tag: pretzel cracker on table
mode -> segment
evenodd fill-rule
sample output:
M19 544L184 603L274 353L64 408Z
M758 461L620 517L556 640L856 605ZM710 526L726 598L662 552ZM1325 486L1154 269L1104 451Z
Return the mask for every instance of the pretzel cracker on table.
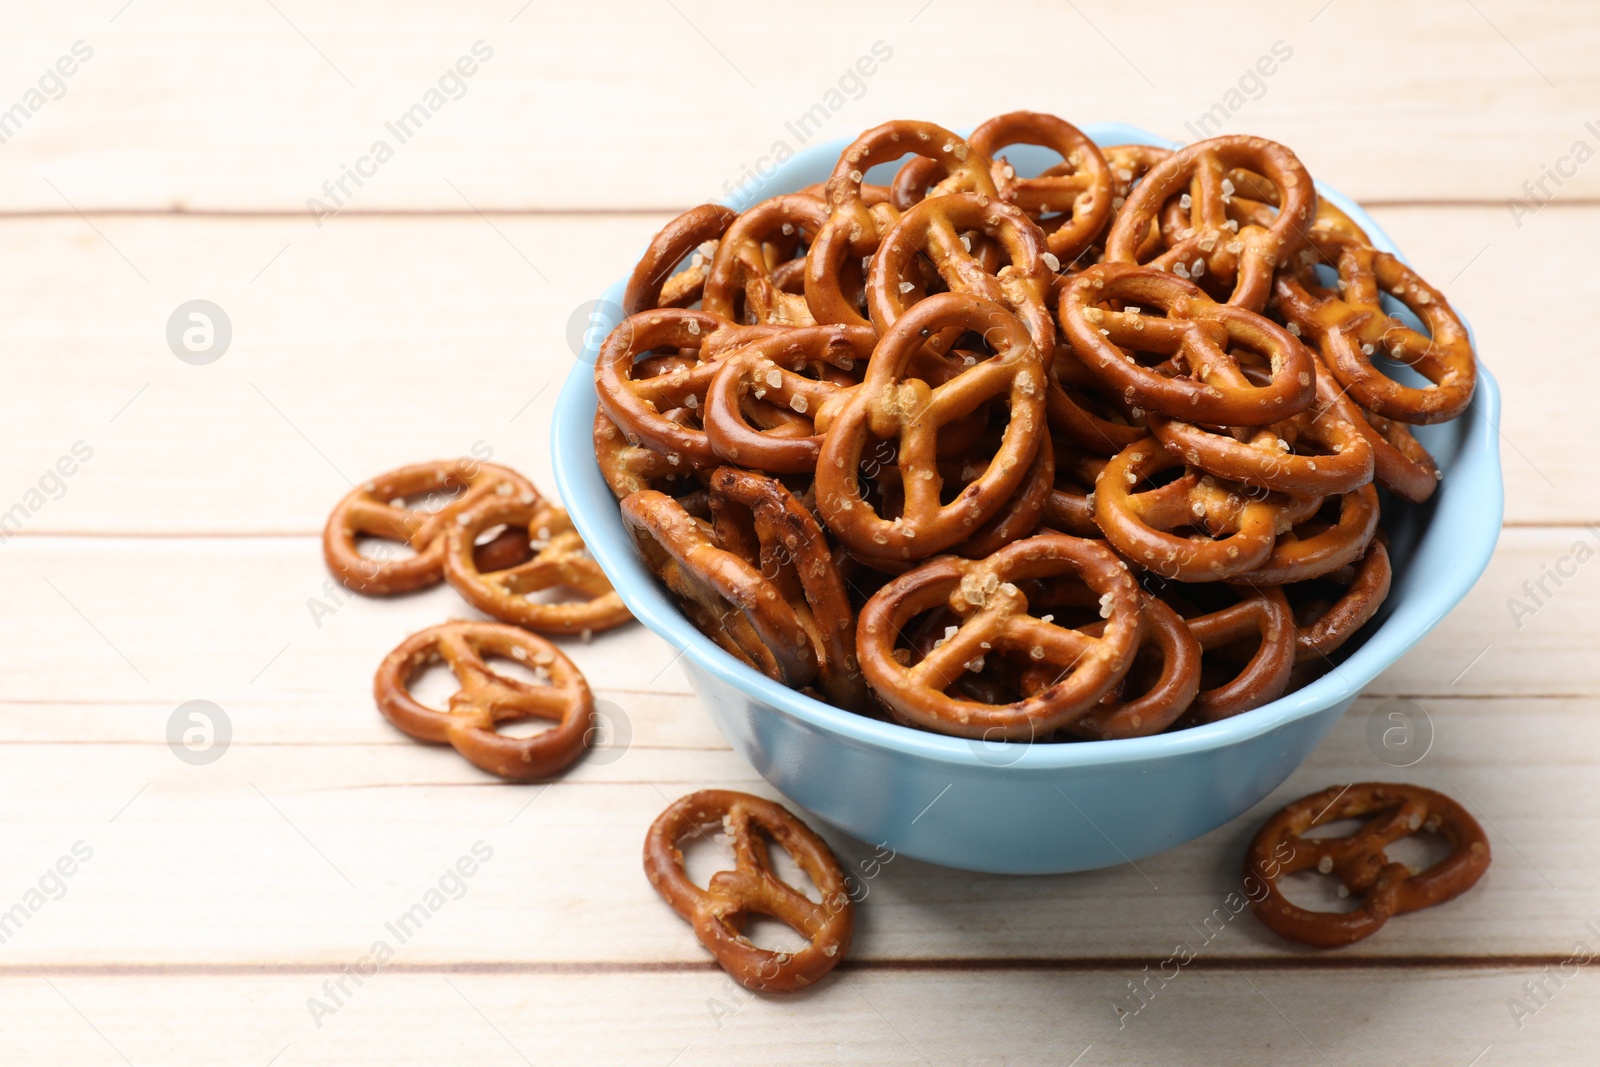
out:
M1221 136L1175 151L1136 145L1100 147L1059 116L1020 111L988 120L967 140L932 122L894 121L869 129L842 152L827 182L768 199L740 214L703 204L665 226L632 274L622 321L596 362L596 452L646 562L712 640L767 675L846 709L956 736L1034 741L1132 737L1210 722L1258 707L1315 678L1380 610L1391 581L1377 489L1420 503L1437 486L1437 466L1407 428L1457 416L1473 396L1476 356L1445 296L1371 241L1346 214L1319 199L1310 173L1287 146L1253 136ZM1002 153L1016 144L1044 146L1062 157L1038 175L1021 175ZM866 182L868 170L898 163L886 186Z

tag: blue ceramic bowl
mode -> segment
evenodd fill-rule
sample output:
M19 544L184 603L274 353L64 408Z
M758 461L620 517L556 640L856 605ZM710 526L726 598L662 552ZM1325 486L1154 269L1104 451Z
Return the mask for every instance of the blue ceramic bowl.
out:
M680 651L691 683L729 743L787 798L852 836L929 862L996 874L1084 871L1138 859L1199 837L1246 811L1290 776L1367 684L1416 644L1460 601L1488 564L1501 524L1503 497L1497 438L1501 399L1495 380L1481 366L1475 401L1460 420L1418 432L1446 473L1433 499L1421 507L1385 499L1385 526L1391 535L1397 571L1385 613L1332 673L1259 709L1194 729L1138 739L1038 745L968 740L923 732L840 710L778 684L738 661L696 630L642 565L620 521L617 503L600 475L591 438L596 402L592 365L600 342L619 314L624 282L618 281L597 305L585 360L574 367L557 403L552 439L558 490L591 551L638 619ZM847 142L840 139L805 149L728 201L736 208L825 179ZM1105 123L1085 129L1099 144L1168 143L1132 127ZM1319 183L1319 193L1343 209L1385 250L1397 250L1357 204ZM1019 146L1006 153L1022 174L1036 173L1056 157ZM890 170L880 167L867 180L885 181Z

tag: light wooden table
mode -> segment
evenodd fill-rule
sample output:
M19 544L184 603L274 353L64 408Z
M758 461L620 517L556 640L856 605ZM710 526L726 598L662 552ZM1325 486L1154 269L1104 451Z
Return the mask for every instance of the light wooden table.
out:
M0 344L10 386L0 398L0 515L22 507L0 549L7 608L0 664L0 1059L55 1064L623 1063L1592 1064L1600 1037L1600 970L1564 962L1600 948L1599 569L1595 470L1573 445L1595 435L1600 314L1600 22L1589 4L1290 2L1285 4L993 5L988 16L950 0L768 7L684 0L597 4L99 0L13 7L0 48ZM668 799L703 785L767 790L715 733L661 642L637 627L571 649L603 697L627 715L632 742L549 786L507 787L388 728L367 695L373 666L404 634L465 610L447 588L391 603L333 596L315 540L326 511L351 483L402 462L485 449L550 488L546 438L556 387L570 365L569 322L672 212L712 196L781 142L849 134L891 116L967 124L1018 106L1134 123L1178 137L1200 119L1289 141L1317 175L1358 197L1468 316L1503 387L1507 525L1487 575L1437 632L1381 679L1280 791L1233 825L1133 867L1056 878L985 878L896 859L870 885L852 958L835 979L805 996L755 1000L728 982L640 874L642 832ZM1416 781L1466 799L1489 827L1497 859L1476 891L1337 954L1297 951L1240 916L1122 1027L1111 1005L1222 903L1246 840L1267 810L1328 783L1377 777ZM167 348L167 319L191 299L213 300L231 320L231 347L209 366L183 363ZM1365 733L1374 708L1398 698L1433 731L1427 757L1403 771L1379 761ZM167 724L190 699L224 708L232 743L208 766L175 759ZM476 846L493 854L402 945L386 930ZM368 173L319 226L307 209L349 166ZM384 938L395 957L362 985L345 976ZM402 144L387 128L419 103L428 117ZM429 89L481 40L472 76ZM889 54L866 79L845 77L876 43ZM1245 76L1281 41L1271 77ZM871 851L834 835L848 864ZM382 137L394 154L362 162Z

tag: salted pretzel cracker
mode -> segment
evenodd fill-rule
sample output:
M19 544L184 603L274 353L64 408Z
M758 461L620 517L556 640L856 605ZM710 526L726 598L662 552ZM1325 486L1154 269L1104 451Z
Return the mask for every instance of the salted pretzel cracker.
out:
M718 246L704 288L703 309L732 321L807 327L815 322L802 292L787 292L780 285L768 256L779 245L791 254L802 241L812 241L829 216L826 206L819 198L798 193L770 198L751 207L728 227Z
M1342 646L1363 626L1374 617L1386 598L1391 585L1392 569L1386 546L1380 540L1373 540L1360 560L1309 582L1285 587L1285 593L1293 610L1297 627L1296 646L1296 663L1321 662ZM1324 594L1320 587L1343 587L1337 595Z
M693 265L680 276L673 276L679 264L698 247L718 240L739 216L736 212L719 204L704 204L689 210L671 221L656 234L631 275L624 292L623 313L628 316L665 306L686 306L698 299L710 267L707 255L701 254L701 262Z
M1352 492L1372 481L1375 470L1375 449L1363 419L1356 414L1352 421L1341 417L1319 380L1317 396L1309 408L1279 423L1259 428L1213 429L1153 412L1148 415L1149 430L1172 453L1190 466L1225 479L1268 490L1305 495L1337 495Z
M1043 359L1048 362L1054 352L1056 331L1046 303L1052 275L1043 258L1047 250L1043 232L1019 207L983 194L957 193L928 198L907 211L883 238L868 275L866 293L872 324L881 333L886 332L912 305L926 296L921 267L931 264L949 292L970 294L1007 307L1023 321ZM994 274L972 253L969 232L983 235L998 243L1009 262Z
M596 390L601 409L624 431L630 444L640 444L670 456L680 456L693 467L714 465L716 457L703 431L691 420L681 421L672 415L680 410L693 414L718 367L714 361L699 360L691 364L679 364L654 376L636 377L641 356L660 347L698 348L717 330L730 324L725 319L699 311L683 309L657 309L628 317L605 340L596 361Z
M696 626L732 655L796 689L813 687L834 704L961 736L1090 740L1188 728L1254 708L1309 680L1380 610L1392 576L1378 521L1378 487L1419 503L1435 492L1440 470L1409 426L1447 418L1470 401L1475 365L1469 338L1442 296L1372 242L1348 214L1322 196L1291 150L1260 137L1221 136L1177 150L1131 144L1100 147L1056 115L1022 111L992 117L966 139L928 122L889 122L864 132L842 152L826 181L759 202L739 214L705 204L667 225L636 270L625 320L603 346L597 366L596 458L648 563ZM833 675L853 624L858 656L867 637L853 605L872 603L928 568L990 566L1013 546L1052 536L1087 539L1126 562L1143 584L1134 651L1105 690L1069 716L1036 710L1072 665L1011 650L965 659L926 696L922 720L895 705L907 673L944 661L949 640L973 625L944 604L879 635L881 677L860 664L866 691ZM1083 582L1063 576L1011 582L1040 626L1067 625L1077 641L1105 642ZM1062 161L1025 177L1004 156L1013 144L1056 151ZM527 549L505 534L476 548L480 571ZM963 701L1006 726L975 726ZM889 185L867 185L868 173L898 167Z
M1267 318L1240 307L1215 302L1195 284L1151 268L1107 262L1084 270L1062 290L1059 305L1060 324L1078 359L1108 390L1130 405L1193 422L1227 426L1261 426L1279 422L1309 407L1315 396L1315 366L1311 353L1283 328ZM1249 379L1240 362L1246 353L1269 370L1262 385ZM1167 368L1141 365L1132 355L1139 352L1168 357ZM1164 317L1141 314L1146 307L1164 313ZM1112 301L1122 305L1121 310L1101 306Z
M1315 516L1280 531L1267 558L1261 565L1242 576L1239 580L1256 584L1279 585L1311 579L1339 568L1361 557L1376 532L1379 515L1379 501L1375 488L1369 484L1337 497L1338 519L1330 524Z
M1148 594L1142 594L1141 602L1145 618L1145 632L1133 669L1089 711L1064 723L1060 732L1075 738L1099 740L1153 735L1166 729L1189 708L1200 690L1202 649L1185 622L1171 607ZM1160 671L1134 696L1128 690L1147 652L1161 661ZM1032 694L1052 679L1053 669L1035 666L1025 673L1022 680L1023 691ZM1100 636L1106 624L1102 622L1080 628L1091 636Z
M716 543L705 526L687 513L674 499L647 489L621 501L622 519L649 565L680 600L699 629L731 654L782 684L798 689L810 684L819 670L818 655L807 627L776 585L766 579L755 565Z
M968 558L985 557L1015 541L1032 535L1044 520L1046 507L1055 489L1055 465L1053 444L1048 433L1042 433L1036 452L1021 485L1006 505L966 539L951 549L952 553ZM990 455L943 459L939 463L942 479L968 484L993 460ZM946 478L946 469L954 473L954 478Z
M651 884L667 903L692 926L697 937L729 975L749 989L760 992L792 992L814 985L843 960L851 944L855 908L845 873L824 840L781 805L748 794L721 790L702 790L674 801L651 825L644 844L644 867ZM712 841L706 830L716 826L731 840L733 870L717 870L704 890L693 883L687 873L681 843L692 834ZM792 953L757 948L742 932L751 915L769 916L786 924L807 940L806 946ZM788 853L819 890L820 903L778 878L773 869L766 838Z
M808 611L798 615L809 631L819 659L817 687L834 705L852 711L865 706L866 690L855 647L856 618L844 582L823 531L812 515L778 480L731 467L721 467L712 473L710 486L714 499L733 500L751 512L760 554L766 557L761 574L791 567L799 583Z
M1187 582L1219 581L1243 575L1267 564L1278 538L1316 513L1320 500L1273 493L1255 493L1189 469L1173 481L1152 488L1151 478L1183 463L1152 437L1128 447L1105 464L1095 482L1093 517L1109 541L1125 557L1163 578Z
M551 643L525 630L497 623L456 621L434 626L408 637L384 659L374 678L374 696L381 713L405 734L424 741L450 744L475 767L512 781L530 781L554 775L581 756L590 738L594 706L590 689L578 668ZM420 703L409 693L409 684L430 664L444 661L461 685L443 712ZM513 737L496 732L499 723L534 718L553 720L557 725L533 736ZM485 656L511 658L534 672L546 684L533 684L492 670Z
M968 295L947 293L930 296L912 306L879 341L861 386L837 409L826 432L817 467L817 505L830 530L853 552L866 557L906 561L925 558L958 544L1001 509L1026 478L1045 430L1045 376L1041 359L1021 321L1003 306ZM942 504L937 458L939 430L995 398L1004 398L1010 415L998 450L982 474L962 488L953 501ZM953 326L982 334L997 353L936 386L906 374L927 333ZM898 440L898 466L904 498L902 514L891 520L877 515L862 494L857 474L870 438Z
M830 215L808 252L805 282L806 301L817 323L864 324L868 321L845 292L845 280L852 272L848 269L876 253L880 241L899 216L890 205L869 206L862 194L863 175L877 164L890 162L909 153L934 159L944 167L947 176L929 189L930 195L965 191L997 196L986 157L972 151L965 140L936 124L916 121L894 121L867 130L842 153L825 187Z
M1359 406L1315 354L1317 396L1313 408L1326 411L1326 416L1354 427L1366 440L1373 453L1374 477L1378 483L1408 500L1421 503L1430 497L1439 480L1439 470L1433 457L1417 440L1406 425L1374 415Z
M831 325L789 329L752 342L725 356L704 397L703 426L713 450L727 461L773 473L813 473L823 440L815 425L822 412L857 383L853 375L871 356L878 337L872 327ZM795 426L754 427L745 410L751 395L804 417L798 433ZM839 376L807 375L807 368L837 369Z
M445 549L443 534L459 514L491 495L536 502L539 495L530 482L509 468L470 459L460 459L408 465L385 473L351 490L333 509L323 531L323 554L330 571L353 591L376 596L397 594L424 588L442 580ZM401 558L381 559L361 554L356 542L361 534L400 543L415 553ZM442 507L432 512L405 507L405 499L430 494L454 494Z
M1063 264L1076 260L1098 237L1112 217L1113 181L1111 169L1092 140L1075 126L1056 116L1040 112L1018 111L993 117L978 127L969 138L969 146L992 159L991 170L1001 197L1017 205L1038 223L1045 214L1059 217L1049 225L1048 250ZM1000 156L1000 149L1019 144L1039 145L1060 154L1062 162L1035 178L1018 178L1013 167Z
M1337 948L1371 936L1392 917L1443 903L1469 890L1491 864L1490 844L1482 826L1457 801L1432 790L1407 784L1367 782L1331 787L1288 804L1261 827L1245 853L1244 871L1265 883L1266 892L1249 903L1260 922L1287 940L1319 948ZM1282 878L1308 869L1335 875L1358 905L1348 912L1313 912L1287 901L1280 889ZM1396 841L1420 831L1439 834L1451 845L1449 855L1420 872L1389 859L1385 850ZM1349 836L1307 837L1307 832L1319 826L1348 819L1364 820L1364 826Z
M1476 385L1476 361L1469 334L1443 294L1395 256L1356 241L1323 233L1315 237L1310 259L1332 264L1338 272L1338 287L1329 290L1317 284L1308 262L1302 271L1281 273L1275 285L1276 306L1289 321L1318 343L1327 366L1356 402L1382 417L1412 424L1427 424L1451 420L1467 409ZM1430 383L1426 387L1407 386L1385 373L1372 362L1380 354L1410 367ZM1385 292L1413 312L1429 330L1427 336L1405 325L1384 308L1379 295Z
M670 490L693 485L694 468L681 455L656 451L630 442L626 435L602 409L597 409L593 432L593 440L602 477L618 500L640 489L654 488L677 495Z
M632 616L596 562L587 552L566 511L547 502L531 503L494 497L457 516L448 531L444 567L446 580L474 607L501 621L550 634L579 634L599 632L630 622ZM501 525L526 531L534 552L531 560L503 570L482 571L472 549L481 533ZM550 590L575 593L578 599L542 602L528 599L525 594Z
M1136 185L1151 169L1168 159L1173 150L1152 145L1140 144L1120 144L1099 149L1108 165L1113 182L1113 212L1119 212Z
M1303 247L1317 209L1317 195L1310 175L1288 147L1257 137L1230 135L1201 141L1179 150L1149 170L1119 211L1106 240L1106 261L1131 264L1141 262L1139 254L1168 199L1188 197L1188 227L1162 236L1166 249L1149 262L1154 267L1216 287L1229 304L1260 312L1271 295L1274 269ZM1240 226L1228 217L1228 202L1236 192L1228 173L1235 168L1245 168L1270 180L1279 190L1279 209L1270 227Z
M1212 655L1254 640L1259 642L1243 664L1224 681L1201 690L1177 724L1181 728L1219 721L1269 703L1286 691L1295 662L1297 633L1292 612L1281 589L1275 586L1256 587L1242 584L1231 587L1241 597L1237 602L1214 611L1184 619L1204 655Z
M883 586L863 607L857 627L857 649L862 668L875 693L898 717L933 731L978 739L1032 740L1041 738L1093 707L1127 672L1138 648L1144 623L1139 589L1124 564L1101 543L1059 534L1042 534L1014 543L979 561L947 556L929 560ZM1056 669L1050 685L1009 705L990 705L950 695L947 690L990 653L1015 656ZM1099 597L1106 628L1097 636L1033 616L1019 581L1076 575ZM961 620L949 636L915 664L897 658L899 633L918 615L945 606Z

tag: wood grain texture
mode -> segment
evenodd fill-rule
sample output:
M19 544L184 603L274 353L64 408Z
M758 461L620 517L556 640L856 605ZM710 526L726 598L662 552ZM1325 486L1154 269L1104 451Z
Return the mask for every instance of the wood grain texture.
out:
M595 1064L863 1063L905 1065L953 1062L993 1065L1077 1064L1298 1063L1375 1063L1401 1056L1419 1067L1458 1067L1470 1063L1578 1063L1600 1037L1600 983L1584 969L1561 990L1545 977L1551 998L1518 1030L1506 1002L1542 976L1539 968L1442 973L1429 969L1342 972L1336 981L1315 972L1182 973L1120 1030L1111 1003L1132 975L988 971L948 974L849 973L813 992L778 1001L752 1000L720 974L562 974L544 978L460 973L380 973L350 995L318 1029L307 1006L329 974L176 977L136 982L116 977L38 976L0 982L14 1019L7 1036L19 1052L69 1067L118 1062L218 1062L286 1065L483 1063L512 1065L569 1062L573 1055Z
M202 697L220 702L301 704L329 699L363 699L378 661L407 634L450 617L478 617L447 585L406 597L382 599L343 596L329 586L317 539L311 538L17 538L0 550L0 581L27 604L28 640L0 643L0 670L7 702L83 703L176 702ZM1544 576L1578 544L1600 536L1584 528L1515 528L1504 530L1499 550L1478 585L1420 646L1373 682L1372 693L1450 700L1473 696L1600 696L1600 667L1593 654L1591 615L1600 599L1600 564L1591 559L1560 587ZM562 638L562 644L603 690L655 696L688 693L672 648L639 625L596 636L592 645ZM1524 583L1542 581L1549 595L1533 611Z
M10 12L0 55L0 341L10 385L0 397L0 516L25 506L20 533L0 539L0 586L9 594L0 667L0 914L34 889L52 899L0 933L0 1060L68 1064L628 1063L1268 1063L1563 1064L1593 1059L1600 980L1571 959L1600 949L1597 609L1600 514L1585 453L1571 446L1600 389L1588 338L1600 330L1600 167L1577 148L1600 151L1600 22L1584 3L1303 1L1271 6L1000 4L980 18L950 0L901 0L869 8L826 0L785 18L715 0L578 5L493 1L214 6L195 0L99 0ZM414 459L488 452L552 489L547 427L585 309L674 211L722 193L764 155L908 115L960 126L1020 106L1191 138L1196 123L1286 140L1318 177L1368 203L1417 268L1465 313L1502 388L1508 526L1486 575L1432 635L1375 682L1301 768L1255 810L1200 840L1124 867L1071 876L1001 879L896 859L867 879L871 847L821 828L868 889L853 955L835 979L798 998L756 999L730 983L645 882L638 859L645 827L672 797L707 785L774 794L716 732L665 643L638 626L563 645L588 675L616 733L556 783L511 787L397 733L371 705L371 671L406 633L471 611L448 587L383 602L347 596L328 584L315 534L349 484ZM1337 954L1296 949L1227 907L1247 838L1276 805L1335 782L1409 780L1461 797L1487 825L1496 862L1476 890ZM225 308L234 341L214 365L189 366L167 349L168 317L196 297ZM233 740L215 764L187 765L167 745L173 710L198 698L225 709ZM404 143L388 128L481 40L479 64ZM319 227L306 206L382 139L395 148ZM1398 716L1432 742L1417 764L1396 768L1370 738ZM55 100L26 94L78 40L90 49ZM395 959L362 985L332 986L383 938ZM433 888L444 901L402 939L389 929ZM44 875L78 843L91 852L59 886ZM1199 952L1175 977L1151 979L1180 942ZM857 84L845 74L881 40L878 67ZM1281 41L1271 76L1245 77ZM472 877L445 876L478 846ZM82 442L71 476L47 475ZM717 863L714 847L690 854L695 871Z
M14 431L0 458L0 512L12 506L77 440L95 450L58 500L50 500L28 519L22 533L306 533L318 531L330 506L352 484L407 461L487 450L552 489L547 433L555 399L573 363L588 304L622 273L667 215L619 217L341 219L319 231L302 221L112 218L60 219L0 221L0 264L16 281L0 299L0 339L18 387L0 396L0 419ZM1503 441L1509 522L1574 523L1600 521L1585 455L1569 446L1570 427L1584 423L1588 396L1600 392L1600 366L1572 336L1600 329L1600 276L1588 265L1600 237L1600 208L1552 209L1517 230L1492 208L1385 208L1376 214L1423 274L1444 288L1475 327L1480 351L1504 390ZM166 323L181 302L199 297L218 303L233 323L232 347L210 366L184 364L166 347Z
M20 820L0 851L19 893L77 840L94 849L59 902L50 903L7 940L1 967L143 965L335 969L358 956L480 841L493 852L475 876L444 887L449 898L407 947L406 960L417 965L692 964L705 958L691 932L656 898L639 866L645 829L670 800L698 788L723 787L774 795L753 770L725 748L685 748L682 734L701 730L702 711L681 700L671 717L642 696L611 696L633 719L633 744L611 763L588 761L551 786L511 787L479 775L448 750L401 743L366 701L325 705L321 714L368 738L328 744L261 740L270 709L228 704L235 742L216 764L196 768L176 760L161 738L170 708L144 705L121 710L144 734L135 743L8 743L0 799ZM1352 960L1506 961L1559 955L1599 916L1587 879L1600 861L1596 821L1600 798L1589 763L1572 750L1594 735L1595 700L1417 702L1433 734L1431 751L1414 767L1399 769L1380 761L1366 739L1369 716L1386 719L1393 705L1375 698L1358 706L1294 776L1249 814L1206 837L1131 865L1073 876L1006 878L946 870L899 856L876 868L872 847L829 831L840 858L866 888L852 961L919 968L998 960L1055 968L1141 966L1188 942L1206 966L1215 960L1256 960L1264 966L1350 966ZM1479 887L1454 903L1396 919L1374 938L1336 956L1287 945L1237 909L1243 848L1264 818L1289 800L1332 784L1372 779L1413 781L1461 797L1486 822L1497 860ZM727 863L708 845L690 865ZM1485 767L1479 754L1491 746L1502 752L1500 765ZM52 783L74 781L70 796Z
M1585 138L1596 148L1600 75L1590 58L1600 39L1582 0L1539 5L1537 16L1508 0L1394 5L1371 0L1303 0L1265 7L1236 0L1209 8L1204 21L1141 6L1062 7L1037 0L986 7L987 50L1013 77L993 77L972 67L972 13L950 0L900 0L870 7L827 0L781 26L714 0L588 6L500 0L445 5L362 1L325 8L296 0L226 9L196 1L129 6L106 0L89 10L39 7L20 15L1 53L17 96L78 39L95 54L3 147L11 164L0 173L0 204L15 210L115 208L306 211L306 202L384 139L395 153L357 187L347 181L349 210L685 207L715 194L777 145L852 135L885 119L915 116L958 126L1025 105L1060 112L1075 121L1126 121L1184 141L1212 132L1252 132L1290 142L1316 174L1365 199L1473 198L1502 205ZM494 53L404 144L385 126L417 103L477 40ZM1566 197L1600 196L1600 168L1582 166L1549 193ZM878 42L892 53L869 78L856 78L855 65ZM1290 56L1261 79L1254 66L1278 44ZM820 104L821 131L789 126Z

